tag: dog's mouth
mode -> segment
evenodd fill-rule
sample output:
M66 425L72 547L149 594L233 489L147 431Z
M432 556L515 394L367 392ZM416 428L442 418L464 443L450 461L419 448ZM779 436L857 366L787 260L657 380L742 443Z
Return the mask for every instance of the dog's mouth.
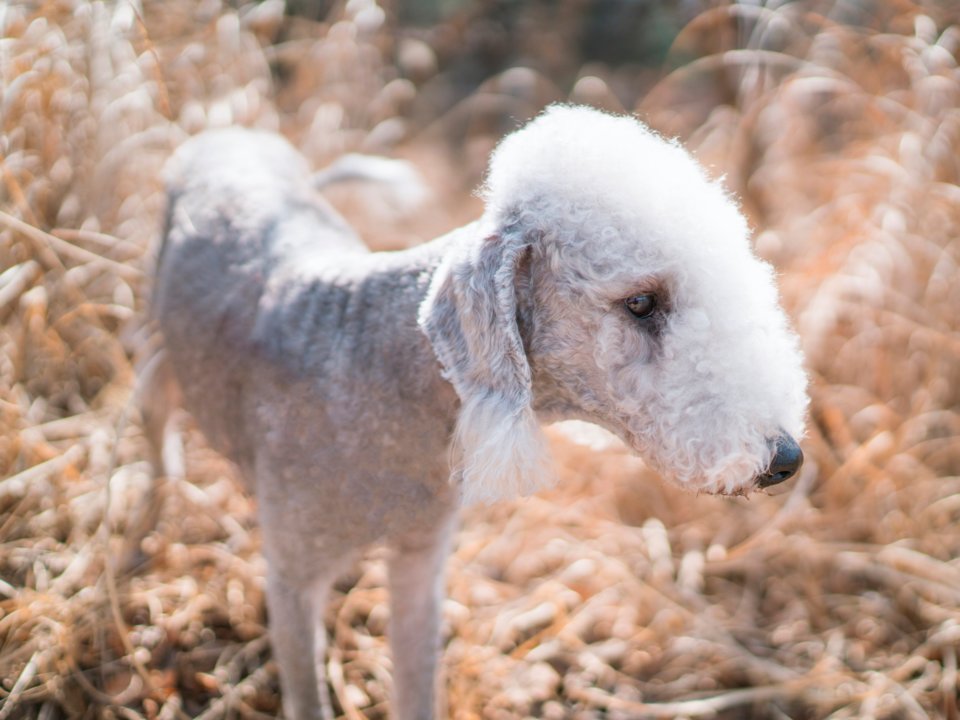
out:
M656 453L649 452L650 439L623 428L608 428L621 437L633 453L643 458L652 467L662 474L665 479L672 479L674 483L696 492L724 496L749 496L752 492L774 487L796 476L803 464L804 456L801 448L791 435L782 430L774 437L767 441L772 457L766 470L758 474L744 466L726 468L721 476L679 476L669 462L661 462Z

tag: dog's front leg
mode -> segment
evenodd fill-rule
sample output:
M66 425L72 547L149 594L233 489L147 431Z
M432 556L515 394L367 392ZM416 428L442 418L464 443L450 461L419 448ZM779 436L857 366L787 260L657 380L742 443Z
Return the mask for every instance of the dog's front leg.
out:
M393 675L394 691L393 707L396 720L429 720L447 714L441 710L436 677L438 664L440 616L444 590L444 571L455 515L453 508L442 507L428 526L392 539L393 551L389 564L391 603L391 617L389 633L394 669Z
M288 720L330 720L333 716L325 675L326 636L323 617L333 582L341 570L353 560L355 553L320 533L315 513L303 511L310 507L295 484L280 482L277 477L262 470L258 474L258 503L263 536L263 547L267 562L267 598L271 644L279 668L284 714Z
M306 588L284 576L281 572L269 568L267 594L271 643L279 666L285 718L289 720L330 720L333 716L324 673L326 640L322 617L333 578L321 578Z

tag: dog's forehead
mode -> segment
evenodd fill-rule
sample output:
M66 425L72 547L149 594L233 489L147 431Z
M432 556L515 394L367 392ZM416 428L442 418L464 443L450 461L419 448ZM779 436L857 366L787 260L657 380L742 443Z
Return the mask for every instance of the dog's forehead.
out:
M760 262L753 255L747 223L734 205L728 201L706 198L699 206L688 207L681 204L646 206L641 199L632 204L612 204L605 198L580 198L566 205L564 216L553 218L553 224L541 223L539 213L531 220L541 226L538 235L544 253L554 270L584 275L615 285L629 286L645 278L675 275L684 277L689 282L707 283L731 279L725 273L741 271Z
M610 115L588 108L553 107L519 130L504 138L492 156L484 192L488 204L503 208L505 204L547 193L567 201L582 196L607 197L614 203L629 204L637 197L645 197L653 204L671 203L673 199L682 199L690 192L705 192L709 184L699 164L676 142L664 139L632 117Z
M748 228L735 203L719 182L710 181L700 164L676 142L665 140L631 117L613 116L587 108L554 107L501 142L492 158L484 190L488 215L503 225L516 222L528 229L553 236L566 247L575 244L575 235L623 252L640 252L657 247L668 253L688 254L694 251L709 255L712 248L748 244Z

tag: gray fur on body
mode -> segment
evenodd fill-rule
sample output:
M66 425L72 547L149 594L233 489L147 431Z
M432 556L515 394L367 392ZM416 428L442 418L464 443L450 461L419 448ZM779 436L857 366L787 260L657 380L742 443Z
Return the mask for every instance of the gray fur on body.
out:
M165 356L182 391L184 405L197 420L211 446L236 462L242 480L257 497L270 573L271 631L283 678L285 705L291 718L320 717L330 712L322 672L322 609L327 587L362 546L386 537L398 548L391 568L394 585L414 583L416 590L396 597L418 598L417 607L399 607L397 614L413 616L440 601L441 566L430 554L442 557L456 499L449 478L449 443L459 406L455 391L442 377L429 341L417 326L418 311L449 238L402 253L369 253L345 222L310 188L308 171L300 155L278 136L232 129L200 137L179 151L169 178L168 226L158 266L152 311L163 333ZM432 709L437 620L430 616L414 632L425 639L407 642L406 656L423 641L421 668L412 668L410 710L400 717L426 717ZM404 571L426 549L427 559Z
M554 108L503 142L493 158L483 219L432 242L400 253L370 253L341 218L314 192L306 162L287 142L272 135L242 129L207 133L184 144L170 164L167 227L157 270L153 311L166 347L144 380L144 420L159 475L173 399L180 396L212 445L236 463L243 481L257 496L267 558L270 628L288 715L298 720L330 714L323 671L323 609L332 580L365 544L385 538L391 546L391 643L394 659L394 715L401 720L429 719L437 713L435 681L444 560L458 504L527 494L550 481L549 460L539 422L574 417L603 425L685 488L735 494L750 492L781 459L781 439L802 434L806 382L796 341L778 304L771 270L752 254L745 222L733 203L678 145L665 142L635 121L580 108ZM656 313L641 321L626 311L623 301L640 293L657 296Z
M299 475L319 500L343 493L347 487L355 501L337 510L331 522L343 522L342 540L348 548L374 539L366 528L377 528L376 537L391 531L390 514L403 514L408 497L419 509L425 496L449 496L448 438L455 421L457 397L440 373L432 347L417 326L417 313L448 238L401 253L371 253L336 214L305 184L308 174L298 153L276 136L235 129L207 136L179 157L184 167L171 182L170 224L159 265L153 309L163 332L165 347L183 391L187 408L197 419L211 445L237 463L250 490L259 493L258 458L276 456L294 483ZM384 472L393 476L393 488L380 486ZM421 432L439 422L448 432ZM349 468L336 468L341 457L350 457Z

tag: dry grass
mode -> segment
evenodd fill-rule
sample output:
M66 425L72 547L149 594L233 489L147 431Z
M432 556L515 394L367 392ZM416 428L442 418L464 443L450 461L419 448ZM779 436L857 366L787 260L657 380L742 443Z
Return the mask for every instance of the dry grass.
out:
M758 229L757 248L780 268L784 296L802 334L814 387L805 471L787 494L748 501L688 496L665 485L616 445L553 436L564 482L556 493L468 512L450 566L444 660L453 718L747 717L766 718L957 718L960 629L960 98L960 11L893 0L859 11L853 3L801 2L778 9L720 6L698 17L674 43L675 66L636 108L655 126L683 137L737 190ZM371 2L351 0L326 24L279 18L271 1L233 11L214 2L108 3L77 1L0 5L0 713L0 717L273 717L280 711L277 683L264 633L263 568L252 505L229 480L229 469L190 433L187 450L191 484L167 487L158 528L142 542L149 563L120 575L111 561L129 534L148 484L144 445L130 400L149 252L162 202L157 171L173 146L202 127L235 122L282 129L318 164L356 148L415 157L439 191L432 210L413 220L397 221L366 191L340 191L336 198L378 247L397 247L448 228L477 210L467 193L498 131L562 92L532 71L509 71L429 123L408 120L439 81L427 44L392 34ZM331 683L339 710L347 718L385 718L391 670L383 636L387 610L381 557L376 550L343 581L329 614ZM612 108L618 70L592 66L569 93Z

